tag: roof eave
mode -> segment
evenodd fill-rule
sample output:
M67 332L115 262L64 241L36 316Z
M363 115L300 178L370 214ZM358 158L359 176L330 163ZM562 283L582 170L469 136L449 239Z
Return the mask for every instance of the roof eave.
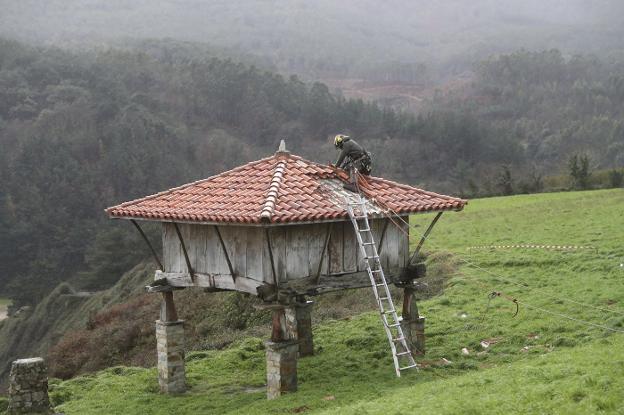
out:
M322 219L308 220L301 220L283 221L275 220L267 221L260 218L256 221L250 221L246 222L240 221L204 221L169 218L151 218L139 216L119 215L111 214L107 209L107 213L110 219L117 219L167 223L183 223L203 225L232 226L265 227L283 226L309 224L340 222L344 222L350 220L346 213L338 217ZM462 211L467 201L464 203L458 207L451 207L439 209L421 210L412 210L397 212L398 216L402 216L450 211ZM389 215L381 214L369 214L369 219L380 219L387 218Z

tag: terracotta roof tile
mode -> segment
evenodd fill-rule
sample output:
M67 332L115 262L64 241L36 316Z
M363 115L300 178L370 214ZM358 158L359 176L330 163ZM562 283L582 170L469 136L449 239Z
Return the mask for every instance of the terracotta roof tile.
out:
M221 174L108 208L106 212L113 218L146 219L161 221L181 221L219 223L287 223L334 220L348 217L343 205L344 198L351 194L341 188L348 179L346 172L306 160L290 153L278 152L273 156L249 163ZM370 176L360 180L361 191L368 200L369 212L373 215L380 215L389 208L401 214L446 210L461 210L468 201L457 198L438 194L380 178Z

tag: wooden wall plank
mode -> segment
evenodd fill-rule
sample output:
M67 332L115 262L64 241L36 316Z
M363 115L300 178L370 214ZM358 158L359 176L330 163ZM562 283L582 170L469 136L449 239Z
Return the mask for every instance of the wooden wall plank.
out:
M228 253L233 268L236 275L245 276L246 272L246 250L247 234L250 228L235 226L221 226L219 229ZM223 258L225 262L225 256Z
M275 267L280 282L316 276L326 235L327 224L312 224L272 227L269 231L272 240ZM221 226L220 229L234 269L242 277L273 284L273 274L269 255L265 229L257 227L233 227ZM230 278L227 263L214 227L210 225L178 224L186 245L195 274L211 275L211 278ZM325 260L322 269L321 275L332 275L364 271L353 228L350 222L337 222L333 224ZM405 265L409 257L409 237L391 222L387 229L381 254L382 265L387 274L396 274ZM167 272L176 273L183 273L187 272L184 256L173 224L163 222L162 229L163 251L163 263ZM384 223L389 219L377 219L369 221L376 242L380 241ZM241 281L240 288L231 281L231 288L249 292L253 284L249 281ZM408 226L403 224L402 229L408 233Z
M329 260L329 274L335 274L343 272L343 230L344 222L337 222L332 226L332 230L328 248Z
M273 284L273 271L269 251L269 245L267 239L267 233L270 238L270 233L263 229L262 231L263 235L262 248L262 257L263 281L269 284Z
M286 233L285 227L274 227L269 230L269 232L273 249L274 260L278 281L285 282L287 279L287 266L286 268L287 261L286 254L287 250ZM267 252L266 260L269 264L270 268L270 260ZM272 282L272 275L269 277Z
M206 272L207 267L206 260L206 238L205 225L193 225L191 228L190 239L187 243L187 248L194 253L190 256L193 258L192 262L195 272Z
M358 250L359 250L356 239L355 232L354 228L350 222L345 222L343 228L343 272L353 272L357 271Z
M328 224L315 224L307 226L308 230L302 229L303 232L308 232L309 242L308 241L309 249L309 253L308 262L309 266L308 275L313 276L317 275L319 263L322 259L326 234L327 234ZM328 265L327 266L328 261L326 257L320 274L327 273Z
M369 221L371 226L372 233L377 247L380 241L381 233L383 226L382 220L378 219L374 219ZM362 271L365 269L364 262L360 260L360 264L358 267L358 271ZM383 268L383 250L380 256L382 263Z
M254 280L263 281L263 253L264 233L264 229L257 227L249 227L247 232L246 249L246 277Z
M409 259L409 226L405 223L400 223L403 230L399 236L399 256L398 267L402 269L406 266ZM405 222L409 223L409 216L403 216L402 218Z
M193 228L198 225L186 224L179 224L180 233L184 242L191 265L195 271L196 265L196 258L197 258L195 246L193 239ZM188 272L186 261L184 257L184 252L180 243L180 251L182 255L183 264L182 265L182 271Z
M174 225L171 223L163 223L163 249L165 260L165 270L169 272L182 272L186 270L182 268L184 261L182 250Z
M394 273L398 270L399 246L399 234L401 233L398 227L395 224L391 223L389 224L386 234L385 241L387 241L387 245L384 249L388 255L387 259L388 263L386 267L386 272L390 273Z
M293 226L288 226L286 230L286 239L287 243L286 258L286 268L287 280L304 278L309 275L309 261L310 225L297 225Z

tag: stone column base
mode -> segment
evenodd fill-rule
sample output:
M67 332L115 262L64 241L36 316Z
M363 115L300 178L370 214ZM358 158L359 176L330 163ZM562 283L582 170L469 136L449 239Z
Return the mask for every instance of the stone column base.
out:
M47 368L43 359L39 357L35 358L23 359L16 360L12 363L9 380L9 399L8 414L52 414L48 393L48 385Z
M157 319L156 324L157 352L158 356L158 378L161 393L174 394L182 393L186 391L184 352L184 330L183 321L179 320L174 322L164 322Z
M267 399L274 399L286 393L297 391L297 366L298 342L293 340L292 341L278 342L269 341L265 343L266 347L267 373Z
M412 320L407 320L400 318L401 327L409 345L412 355L425 355L425 318L422 316Z

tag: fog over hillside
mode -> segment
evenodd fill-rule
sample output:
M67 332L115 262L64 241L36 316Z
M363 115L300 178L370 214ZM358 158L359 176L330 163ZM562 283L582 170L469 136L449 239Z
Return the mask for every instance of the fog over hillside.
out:
M176 0L19 0L1 0L0 5L0 36L58 45L83 45L134 38L169 38L206 43L244 53L251 53L267 58L281 70L315 78L348 77L375 78L400 63L426 63L430 69L427 79L438 77L444 72L462 72L476 59L481 59L493 53L506 52L522 48L539 50L557 48L568 54L579 53L607 54L622 49L620 19L624 11L624 4L618 0L523 0L449 0L442 2L419 0L399 0L388 2L368 0L273 1L253 0L228 1ZM398 81L412 81L408 76Z

